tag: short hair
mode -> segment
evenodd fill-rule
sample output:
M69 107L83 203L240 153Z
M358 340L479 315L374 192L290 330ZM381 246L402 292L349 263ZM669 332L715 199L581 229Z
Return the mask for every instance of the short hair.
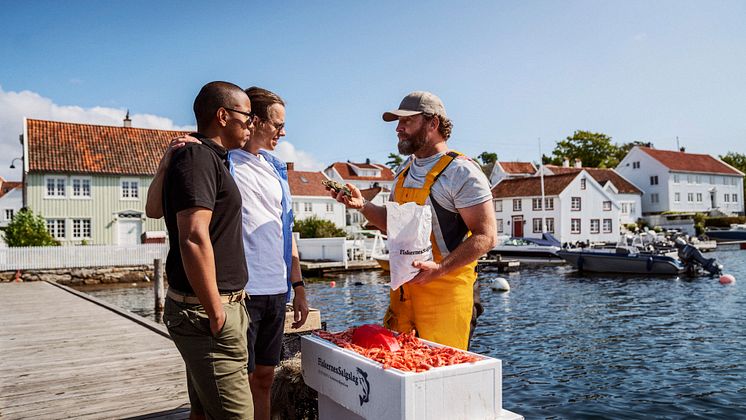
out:
M446 141L450 138L452 131L453 127L453 123L447 117L437 114L424 114L424 118L428 121L434 118L438 118L439 122L438 130L441 135Z
M193 109L197 122L198 130L206 128L209 126L215 116L217 111L220 107L231 106L231 102L238 96L246 94L240 87L230 82L218 81L214 81L204 85L194 100Z
M281 97L273 92L263 88L252 86L245 90L245 93L249 96L252 106L252 112L261 119L266 120L268 119L268 109L275 104L281 104L284 108L285 103Z

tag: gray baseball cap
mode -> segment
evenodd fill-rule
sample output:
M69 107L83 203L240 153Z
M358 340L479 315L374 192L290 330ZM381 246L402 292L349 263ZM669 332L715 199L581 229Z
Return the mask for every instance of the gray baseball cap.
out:
M398 120L400 117L411 116L421 114L436 114L447 117L444 105L440 99L435 95L429 92L423 91L415 91L404 97L397 110L386 112L382 115L383 120L389 122Z

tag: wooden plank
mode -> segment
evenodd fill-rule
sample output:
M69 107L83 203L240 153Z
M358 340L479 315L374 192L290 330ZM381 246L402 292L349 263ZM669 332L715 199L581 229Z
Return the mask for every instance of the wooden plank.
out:
M188 418L188 401L183 361L161 325L75 292L42 282L0 284L0 317L4 325L0 336L0 415L3 419L24 418L179 418Z
M292 329L292 324L294 321L294 313L291 308L286 312L285 318L284 333L298 333L313 330L321 329L321 319L319 309L310 308L306 321L304 325L297 329Z

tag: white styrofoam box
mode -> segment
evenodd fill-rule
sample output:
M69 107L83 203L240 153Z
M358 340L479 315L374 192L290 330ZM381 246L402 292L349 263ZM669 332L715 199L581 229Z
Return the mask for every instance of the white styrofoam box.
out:
M473 354L483 359L476 362L436 368L423 372L405 372L395 369L383 369L380 364L352 351L341 348L319 337L310 335L301 337L302 370L305 383L319 393L319 409L320 419L350 419L350 412L364 419L463 419L468 420L501 418L509 412L502 410L501 381L501 360ZM437 347L443 346L423 340L427 344Z

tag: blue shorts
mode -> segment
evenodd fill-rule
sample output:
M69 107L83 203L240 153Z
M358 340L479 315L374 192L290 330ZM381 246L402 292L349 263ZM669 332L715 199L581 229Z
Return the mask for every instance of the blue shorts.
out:
M245 302L250 321L247 334L249 358L248 363L248 371L253 373L256 365L276 366L280 363L285 320L286 300L286 293L272 295L253 295Z

